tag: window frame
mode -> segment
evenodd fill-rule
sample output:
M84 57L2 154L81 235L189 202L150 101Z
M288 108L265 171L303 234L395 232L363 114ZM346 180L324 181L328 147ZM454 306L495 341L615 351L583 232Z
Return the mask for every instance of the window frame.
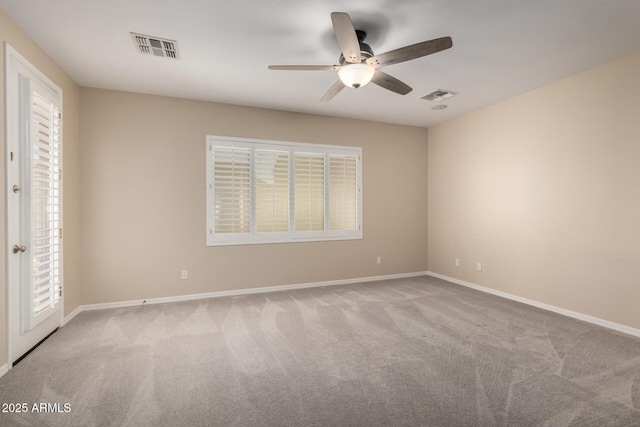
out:
M206 135L206 246L213 246L324 241L345 240L358 240L363 238L362 213L363 198L362 183L362 147L304 143L208 135ZM214 233L215 198L214 181L214 146L221 147L234 147L250 148L250 176L251 200L250 231L245 233ZM257 232L256 189L257 184L255 150L269 150L288 151L289 158L289 230L285 232ZM295 153L323 154L324 158L323 194L324 198L323 231L295 231ZM329 169L331 156L356 156L356 215L357 229L349 229L331 230L331 198Z

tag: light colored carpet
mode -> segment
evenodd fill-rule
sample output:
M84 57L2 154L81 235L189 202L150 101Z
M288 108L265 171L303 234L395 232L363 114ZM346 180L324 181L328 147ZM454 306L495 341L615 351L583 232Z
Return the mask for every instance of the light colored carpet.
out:
M99 426L481 426L640 426L640 339L601 328L428 277L415 278L212 299L81 313L0 380L0 403L55 403L71 405L69 413L0 413L0 425Z

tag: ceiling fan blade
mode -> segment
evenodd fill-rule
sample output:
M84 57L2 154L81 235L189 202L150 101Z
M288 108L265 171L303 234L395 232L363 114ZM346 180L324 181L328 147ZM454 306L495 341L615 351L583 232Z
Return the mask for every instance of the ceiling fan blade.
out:
M333 71L337 71L342 67L338 65L270 65L268 68L271 70L314 70Z
M436 39L407 46L374 56L365 61L370 65L377 68L383 66L394 64L414 59L442 51L452 47L452 39L449 37L444 37Z
M331 15L334 31L338 44L346 61L350 63L360 63L362 59L360 52L360 44L354 27L350 17L347 13L337 12L333 12Z
M405 95L412 91L412 88L401 81L379 70L376 70L372 79L371 82L376 84L381 87L399 94Z
M330 100L335 96L345 87L341 80L338 80L335 84L331 86L321 99L321 102L326 102Z

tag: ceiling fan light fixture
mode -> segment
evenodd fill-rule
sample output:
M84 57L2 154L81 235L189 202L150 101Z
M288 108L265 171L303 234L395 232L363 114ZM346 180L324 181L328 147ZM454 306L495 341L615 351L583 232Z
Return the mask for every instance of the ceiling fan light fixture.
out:
M364 86L370 82L375 72L375 69L365 63L347 64L341 68L338 73L340 79L344 84L345 86L357 89Z
M379 70L380 67L396 64L423 57L451 48L453 44L450 37L443 37L406 46L376 55L368 44L364 43L366 32L354 28L353 23L349 15L343 12L331 12L331 18L335 36L341 51L338 62L341 65L271 65L267 68L274 70L323 70L338 71L339 80L334 83L319 101L325 102L330 100L338 94L345 86L357 89L371 82L385 89L401 95L405 95L412 91L411 87L394 77Z

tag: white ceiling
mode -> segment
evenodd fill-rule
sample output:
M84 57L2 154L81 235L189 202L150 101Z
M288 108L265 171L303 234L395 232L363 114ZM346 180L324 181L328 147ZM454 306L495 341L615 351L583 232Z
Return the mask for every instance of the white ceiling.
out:
M640 1L636 0L295 0L89 0L0 0L0 7L81 86L137 92L427 127L640 50ZM318 100L337 79L337 73L322 71L271 71L266 66L288 64L337 65L340 51L333 36L330 12L349 12L356 28L368 32L367 42L377 54L403 46L444 36L453 37L452 49L383 69L415 89L404 97L371 84L360 89L345 89L327 104ZM178 61L138 54L128 33L132 32L177 40L181 57ZM444 102L449 108L439 111L430 110L434 104L417 98L439 88L461 92L458 96ZM608 102L610 94L603 94L603 102Z

